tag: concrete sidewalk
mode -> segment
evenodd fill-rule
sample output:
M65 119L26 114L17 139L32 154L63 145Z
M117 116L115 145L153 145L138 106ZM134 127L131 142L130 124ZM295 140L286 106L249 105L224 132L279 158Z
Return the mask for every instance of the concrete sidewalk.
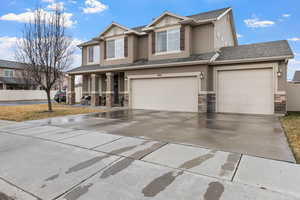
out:
M0 198L11 200L61 199L72 200L107 199L137 200L153 198L165 200L183 199L230 200L235 199L292 200L300 198L300 165L223 151L212 149L202 148L192 145L177 144L133 137L126 137L105 132L99 132L60 127L49 125L41 121L37 123L0 123Z

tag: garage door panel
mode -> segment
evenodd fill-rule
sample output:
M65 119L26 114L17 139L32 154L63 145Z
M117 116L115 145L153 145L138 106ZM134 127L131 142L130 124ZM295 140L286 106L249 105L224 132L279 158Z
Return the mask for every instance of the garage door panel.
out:
M133 109L146 109L155 110L178 111L197 112L198 108L198 85L196 77L175 77L173 78L163 78L141 79L135 79L131 81L131 101Z
M222 71L218 72L218 95L217 93L218 101L218 112L240 113L251 114L274 114L273 107L273 78L272 69L253 69L251 70L244 70L226 71Z

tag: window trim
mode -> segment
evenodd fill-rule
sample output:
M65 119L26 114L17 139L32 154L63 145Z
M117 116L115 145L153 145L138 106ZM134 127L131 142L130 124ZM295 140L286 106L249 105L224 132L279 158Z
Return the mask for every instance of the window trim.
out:
M168 32L169 30L178 29L179 31L179 42L181 38L180 31L180 26L170 26L172 27L163 28L155 30L155 54L153 55L162 55L169 54L180 53L183 51L180 48L180 42L179 45L179 50L168 51ZM158 32L162 32L165 31L167 32L166 36L167 40L166 44L167 46L167 51L162 52L158 52L156 51L157 45L157 38L158 40L157 34Z
M86 58L87 65L100 64L100 58L101 60L100 56L101 52L100 52L101 50L99 45L97 44L95 45L93 45L87 46L87 60ZM92 47L93 47L93 62L90 62L89 59L89 48ZM96 60L95 57L95 51L96 53L95 48L96 47L98 46L99 52L98 58L99 56L99 61L94 61Z
M119 37L114 37L107 39L106 40L106 59L104 59L108 61L113 60L118 60L126 58L125 55L125 37L123 36ZM119 57L108 58L108 47L107 45L108 41L112 41L113 39L113 41L119 40L122 39L123 41L123 56ZM116 49L117 51L116 44L114 41L114 51L115 50L114 54L116 55Z
M10 69L5 69L3 70L4 74L3 75L4 77L8 77L9 78L14 77L14 70ZM8 71L12 73L12 76L6 76L6 73L5 72Z

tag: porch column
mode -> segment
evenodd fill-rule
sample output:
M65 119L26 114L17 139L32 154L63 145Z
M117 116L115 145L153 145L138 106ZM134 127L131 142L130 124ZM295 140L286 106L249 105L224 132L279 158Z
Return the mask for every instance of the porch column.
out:
M6 90L7 88L6 84L4 82L3 84L3 90Z
M75 104L75 75L68 75L68 104L72 104L71 105Z
M113 90L114 74L110 72L109 72L107 73L106 74L106 106L108 107L112 107L113 105L113 97L114 93Z
M88 86L88 77L89 79L88 75L82 75L82 96L86 96L89 95Z
M91 106L99 106L99 75L95 74L91 74L91 85L92 83L91 88Z

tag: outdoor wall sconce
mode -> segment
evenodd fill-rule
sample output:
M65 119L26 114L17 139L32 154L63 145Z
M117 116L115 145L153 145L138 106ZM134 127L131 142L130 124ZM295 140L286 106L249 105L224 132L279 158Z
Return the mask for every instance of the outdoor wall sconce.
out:
M202 72L200 72L200 78L202 81L205 77L204 78L204 73Z
M277 76L280 77L282 76L282 72L280 68L279 68L277 72Z

